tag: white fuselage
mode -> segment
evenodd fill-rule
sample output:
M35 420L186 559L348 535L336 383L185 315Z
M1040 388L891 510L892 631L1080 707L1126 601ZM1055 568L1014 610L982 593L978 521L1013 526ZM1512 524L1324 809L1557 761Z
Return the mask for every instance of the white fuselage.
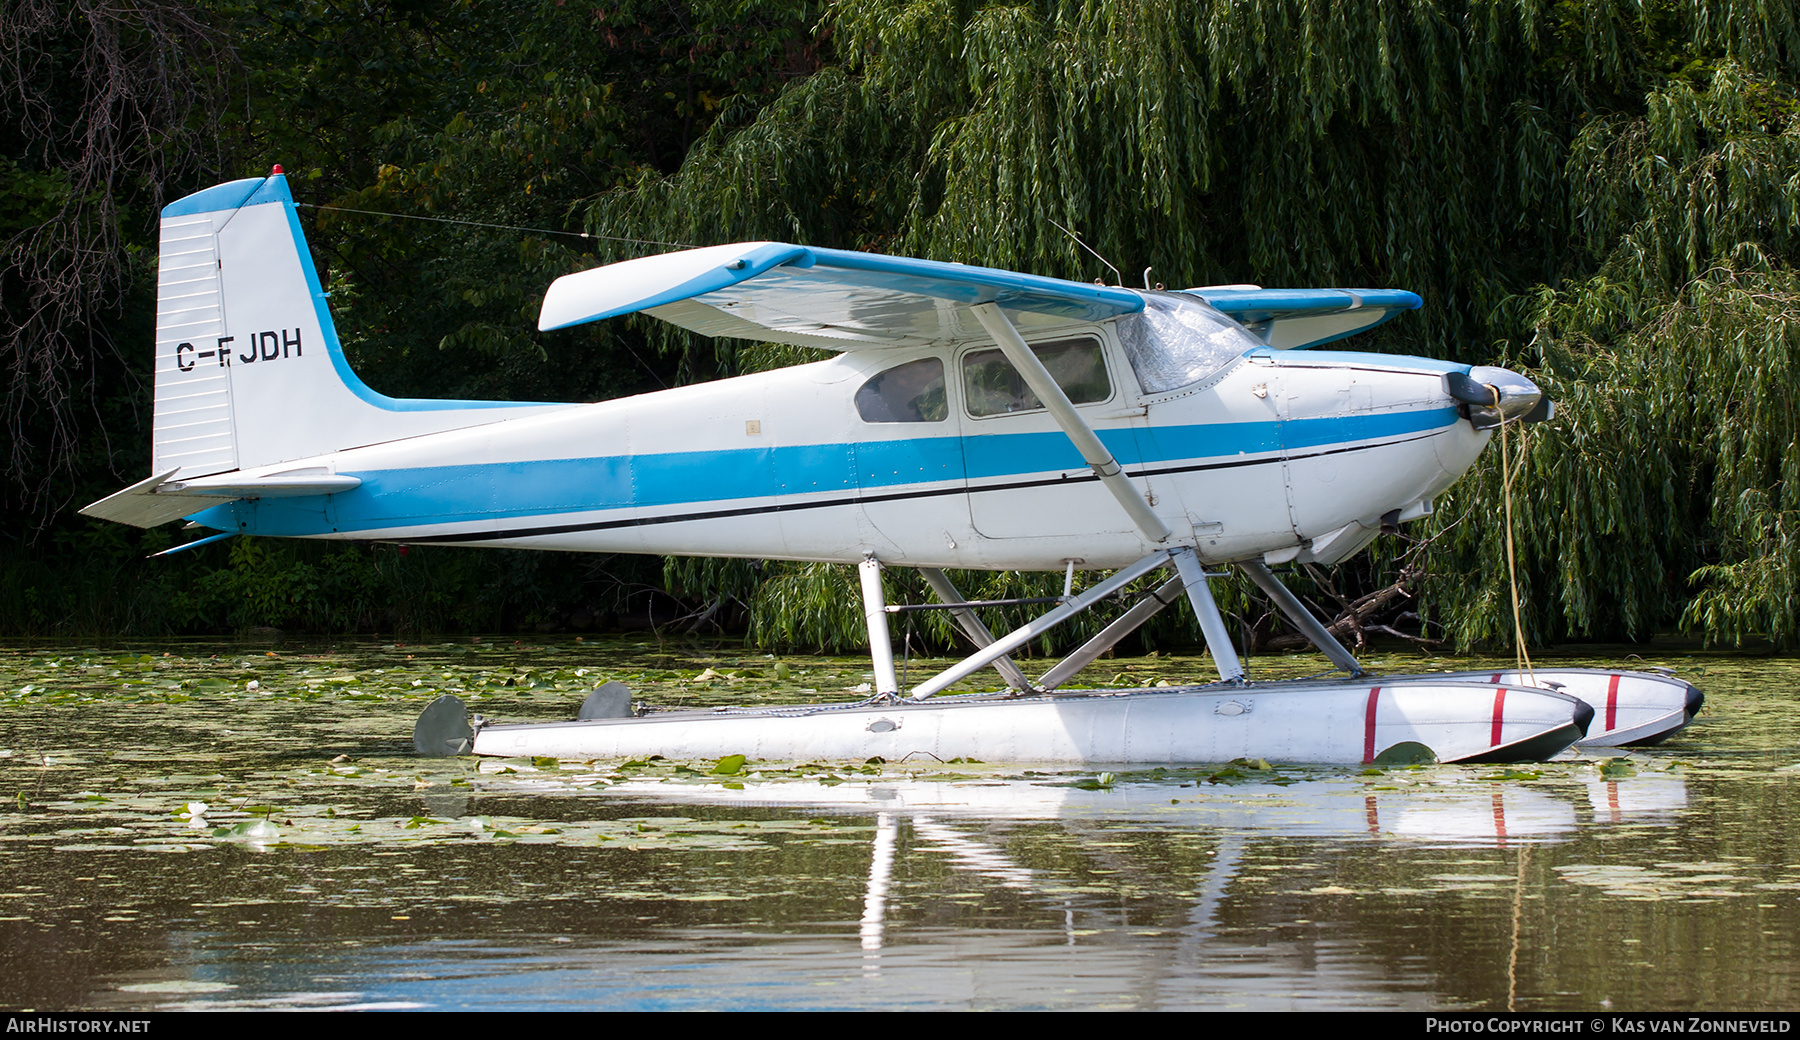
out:
M851 352L818 363L401 439L261 468L273 473L320 468L363 481L355 490L330 495L254 499L218 506L194 518L217 529L263 535L459 544L561 550L857 562L870 552L890 565L982 569L1115 568L1174 544L1193 544L1205 559L1340 560L1375 536L1383 516L1411 519L1467 470L1490 436L1459 417L1441 376L1463 367L1413 357L1256 349L1201 381L1161 394L1142 394L1111 326L1058 331L1057 337L1091 336L1102 345L1110 395L1076 406L1173 534L1162 546L1146 540L1043 409L977 417L970 411L961 363L983 345ZM873 375L926 356L940 358L946 370L944 415L935 421L867 422L853 397Z

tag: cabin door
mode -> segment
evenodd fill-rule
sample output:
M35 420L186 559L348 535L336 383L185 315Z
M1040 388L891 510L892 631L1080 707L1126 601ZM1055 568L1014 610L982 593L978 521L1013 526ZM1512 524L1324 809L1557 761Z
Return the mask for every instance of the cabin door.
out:
M997 347L978 347L962 352L958 367L963 406L963 444L969 482L969 509L974 528L985 539L1054 539L1066 543L1109 534L1130 535L1136 530L1131 520L1092 472L1068 438ZM1115 454L1130 460L1136 453L1122 381L1110 374L1104 342L1098 335L1087 334L1030 344L1034 351L1083 416Z
M855 488L855 516L860 542L887 563L915 566L966 566L968 547L975 539L966 505L966 474L961 415L949 392L946 360L937 355L887 365L865 379L852 396L850 422L853 433L847 445Z

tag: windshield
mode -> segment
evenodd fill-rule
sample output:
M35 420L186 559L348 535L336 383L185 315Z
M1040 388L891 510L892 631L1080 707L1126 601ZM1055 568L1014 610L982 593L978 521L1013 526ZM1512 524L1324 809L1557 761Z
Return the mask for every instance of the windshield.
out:
M1262 343L1231 319L1198 299L1180 294L1145 293L1145 309L1139 314L1121 316L1115 323L1122 346L1145 394L1154 394L1174 390L1206 378Z

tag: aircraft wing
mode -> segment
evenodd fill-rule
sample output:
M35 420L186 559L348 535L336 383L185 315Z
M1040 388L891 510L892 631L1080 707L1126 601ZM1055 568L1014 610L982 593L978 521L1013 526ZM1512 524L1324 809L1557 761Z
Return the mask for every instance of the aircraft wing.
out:
M1143 296L1133 290L952 263L756 241L647 256L565 276L550 285L540 313L539 329L551 330L640 311L703 334L842 350L871 346L908 346L989 338L967 308L994 301L1022 333L1105 320L1143 310ZM1401 311L1422 306L1418 295L1398 289L1270 289L1236 284L1185 290L1248 326L1276 349L1298 349L1332 342L1379 325Z
M703 334L844 350L870 346L907 346L990 338L968 307L994 301L1022 333L1097 321L1143 310L1143 298L1132 290L951 263L767 242L717 246L639 258L566 276L551 284L541 309L539 329L550 330L640 311Z
M1266 289L1244 286L1220 286L1185 290L1249 327L1275 349L1300 349L1329 343L1380 325L1401 311L1420 308L1422 299L1409 291L1386 289Z

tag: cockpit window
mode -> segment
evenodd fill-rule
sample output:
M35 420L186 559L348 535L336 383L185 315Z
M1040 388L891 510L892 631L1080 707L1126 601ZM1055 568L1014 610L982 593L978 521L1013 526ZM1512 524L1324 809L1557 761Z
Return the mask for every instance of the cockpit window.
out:
M940 358L930 357L909 362L888 369L870 378L856 392L854 399L858 411L864 421L872 423L935 422L946 420L948 414L944 363Z
M1145 309L1138 314L1122 316L1115 321L1120 340L1144 393L1154 394L1177 389L1208 377L1248 351L1264 345L1238 324L1198 299L1176 294L1145 294Z
M970 413L978 417L1041 409L1043 405L998 348L971 352L964 357L965 391ZM1031 344L1031 348L1072 403L1080 404L1107 400L1112 393L1099 342L1092 337Z

